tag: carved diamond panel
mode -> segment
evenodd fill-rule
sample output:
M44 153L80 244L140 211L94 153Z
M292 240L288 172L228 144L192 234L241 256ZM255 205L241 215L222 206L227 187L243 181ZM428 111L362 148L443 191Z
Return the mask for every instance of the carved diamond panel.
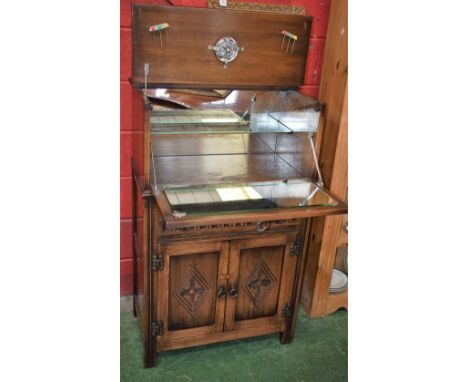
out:
M185 309L191 316L200 305L209 293L210 288L207 282L195 267L192 267L188 273L180 287L175 290L178 291L173 294L175 298Z
M254 305L256 305L266 296L270 293L273 288L275 282L277 281L273 274L264 261L263 261L257 265L247 279L243 286L243 289Z

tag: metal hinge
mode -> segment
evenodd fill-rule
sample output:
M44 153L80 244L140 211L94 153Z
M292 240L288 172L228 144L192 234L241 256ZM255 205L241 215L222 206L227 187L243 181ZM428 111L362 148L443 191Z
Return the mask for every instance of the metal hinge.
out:
M288 317L290 317L292 313L292 307L290 303L289 303L282 305L282 316L283 318Z
M301 244L299 241L295 241L290 243L290 252L291 256L299 256L301 249Z
M157 254L158 253L153 253L152 258L152 270L155 271L162 271L164 268L164 261L162 256Z
M156 336L161 336L163 332L163 321L153 321L152 324L151 329L151 333L153 337Z

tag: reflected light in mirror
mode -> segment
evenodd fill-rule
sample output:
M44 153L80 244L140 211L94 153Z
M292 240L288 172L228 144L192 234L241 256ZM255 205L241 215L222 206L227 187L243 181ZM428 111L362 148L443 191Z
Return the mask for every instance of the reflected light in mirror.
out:
M239 93L236 89L236 91L232 91L226 98L218 101L213 101L209 102L209 104L222 105L220 104L226 105L235 104L237 101L239 97Z
M170 98L170 96L167 92L167 89L156 89L156 97Z
M245 187L234 187L220 188L216 188L217 193L223 202L230 201L251 200L258 199L262 199L262 197L254 188L247 186Z

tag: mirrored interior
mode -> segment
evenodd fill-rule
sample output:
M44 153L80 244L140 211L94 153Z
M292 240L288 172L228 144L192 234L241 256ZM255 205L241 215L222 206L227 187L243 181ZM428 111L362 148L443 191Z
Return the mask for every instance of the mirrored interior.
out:
M314 206L334 206L338 204L331 197L313 183L306 179L295 179L287 182L267 182L232 184L207 185L180 187L165 187L164 191L174 211L178 213L190 214L222 213L227 212L297 207Z
M255 210L312 206L333 206L337 204L328 194L313 182L315 164L311 149L322 106L320 102L295 91L229 91L221 98L203 96L163 89L151 89L149 96L153 103L153 110L150 115L151 131L151 182L153 187L164 192L174 212L185 214L197 214L235 212Z
M233 90L225 98L204 100L209 97L197 97L192 94L179 93L165 89L156 89L148 93L149 98L156 103L150 119L152 134L244 133L248 132L252 133L273 132L283 133L302 132L316 133L322 104L318 101L294 91L263 91L257 92Z

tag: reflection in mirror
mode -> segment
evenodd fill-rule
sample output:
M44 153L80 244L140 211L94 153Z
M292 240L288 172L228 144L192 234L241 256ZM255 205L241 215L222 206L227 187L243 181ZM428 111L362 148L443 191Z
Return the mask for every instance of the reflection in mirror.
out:
M152 134L223 133L242 133L249 132L253 133L270 132L284 133L299 132L308 132L315 133L318 127L318 123L323 104L319 101L301 94L295 91L261 91L254 93L250 91L232 91L225 99L206 101L206 97L183 94L178 94L174 91L170 92L165 89L163 94L159 88L155 92L154 97L167 103L169 100L174 103L174 108L167 108L152 110L150 120ZM181 104L189 109L180 109Z
M173 209L186 214L198 214L220 212L239 212L251 210L313 206L336 206L337 202L313 183L306 179L296 179L283 182L270 182L224 185L212 185L181 187L166 187L164 191Z

